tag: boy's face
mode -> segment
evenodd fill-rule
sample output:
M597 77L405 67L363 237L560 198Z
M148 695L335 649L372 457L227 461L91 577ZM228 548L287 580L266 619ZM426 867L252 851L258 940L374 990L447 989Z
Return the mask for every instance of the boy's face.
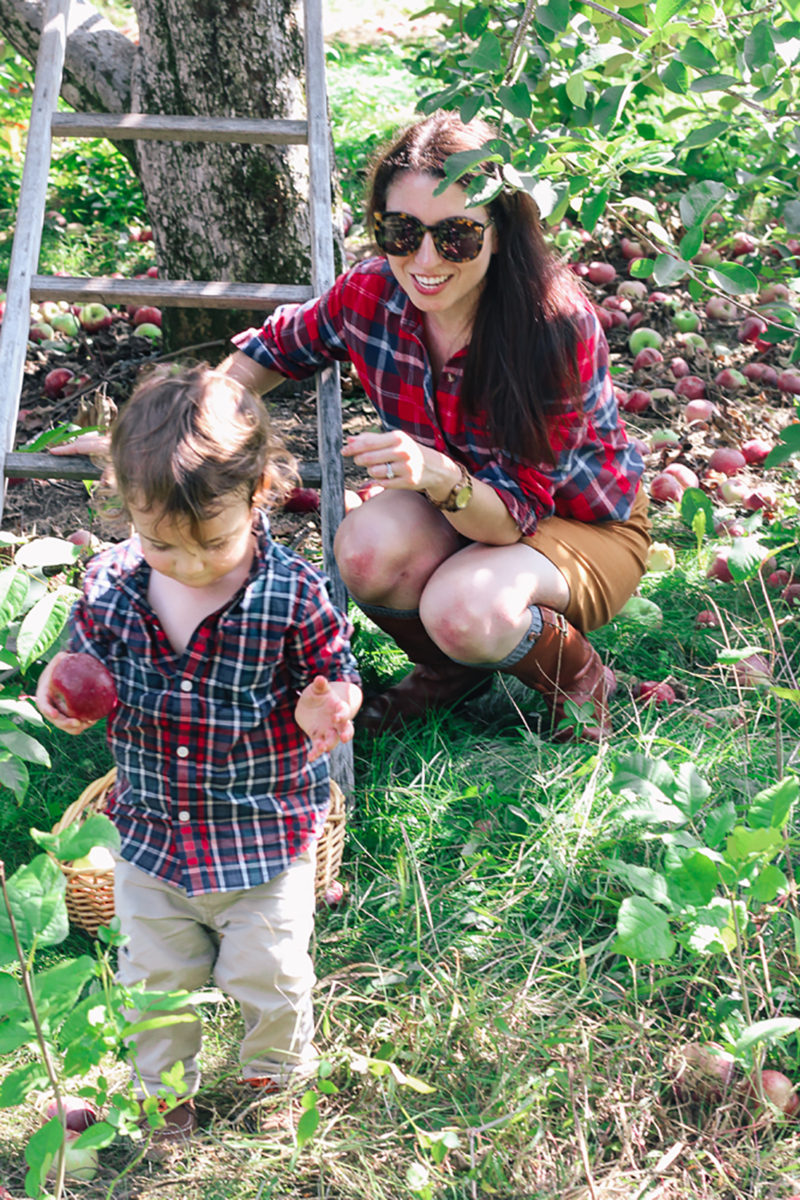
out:
M253 556L252 509L246 497L239 493L231 493L221 499L219 513L202 522L193 534L188 518L167 516L157 511L146 511L129 502L128 507L133 524L140 537L143 557L153 570L190 588L210 588L238 569L249 566Z

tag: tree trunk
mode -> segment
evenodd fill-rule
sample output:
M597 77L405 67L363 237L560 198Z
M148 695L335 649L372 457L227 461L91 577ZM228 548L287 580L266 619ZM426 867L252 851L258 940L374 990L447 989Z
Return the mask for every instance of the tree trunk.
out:
M139 26L139 45L105 21L89 3L72 0L62 95L77 110L160 114L302 119L303 38L295 0L133 0ZM250 282L307 282L310 276L307 201L309 195L306 147L263 147L235 144L170 143L142 140L119 145L134 156L152 229L160 275L165 278L217 279ZM259 316L214 310L165 310L168 340L177 347L223 337ZM0 33L27 59L35 61L44 0L0 0Z

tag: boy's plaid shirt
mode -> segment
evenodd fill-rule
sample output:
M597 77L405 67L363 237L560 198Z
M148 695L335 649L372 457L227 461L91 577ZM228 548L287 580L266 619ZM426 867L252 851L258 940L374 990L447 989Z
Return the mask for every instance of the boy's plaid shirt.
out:
M349 646L350 624L329 600L325 579L301 557L271 541L267 518L261 513L256 523L258 546L247 582L223 608L199 623L184 654L176 654L146 598L150 571L142 556L137 536L106 550L91 561L86 573L83 596L72 612L69 650L89 652L104 662L114 678L120 702L108 721L108 740L117 765L117 782L107 809L120 833L123 857L144 871L185 888L189 895L254 887L282 871L320 834L329 803L329 756L308 763L309 741L293 717L298 692L319 674L332 681L360 680Z
M628 440L619 413L610 375L607 342L591 305L585 300L577 316L581 337L577 355L583 398L582 413L569 409L557 412L550 421L551 441L556 457L555 465L525 462L493 446L484 423L464 416L459 400L465 353L462 349L443 369L437 391L423 343L422 316L394 279L385 258L374 258L359 264L339 278L327 295L300 305L280 306L260 330L251 329L237 335L233 343L260 364L295 380L306 379L329 360L351 361L385 428L404 430L418 442L452 456L499 493L524 536L533 534L540 520L554 514L586 521L627 520L644 469L641 457Z

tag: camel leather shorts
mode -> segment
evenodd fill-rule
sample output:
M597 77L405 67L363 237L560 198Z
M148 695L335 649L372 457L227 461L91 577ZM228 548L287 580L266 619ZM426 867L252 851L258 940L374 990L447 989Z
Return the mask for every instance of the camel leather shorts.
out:
M586 522L555 516L542 520L535 533L520 540L540 552L560 570L569 583L570 599L565 614L568 620L584 633L608 623L620 610L635 590L646 568L651 526L647 513L649 500L641 486L635 498L630 517L625 521Z

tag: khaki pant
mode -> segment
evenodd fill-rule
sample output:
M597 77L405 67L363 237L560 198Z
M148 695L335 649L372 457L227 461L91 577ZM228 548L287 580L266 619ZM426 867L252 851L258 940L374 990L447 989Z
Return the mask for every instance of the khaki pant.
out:
M565 613L568 620L583 632L599 628L609 622L620 610L635 590L645 570L650 543L647 494L641 487L635 499L630 517L626 522L585 522L553 516L543 520L533 535L522 539L522 544L530 545L555 564L567 579L570 589L570 600Z
M211 976L218 987L239 1002L246 1032L239 1051L243 1075L248 1078L267 1077L285 1084L295 1071L309 1071L314 1060L311 992L315 979L308 949L313 926L315 854L313 847L295 860L291 867L265 884L241 891L210 893L193 897L121 860L115 867L115 901L123 932L130 939L119 952L118 979L126 985L143 984L155 991L202 988ZM200 1085L197 1058L201 1042L201 1021L192 1021L138 1033L132 1040L136 1050L135 1069L147 1095L162 1086L161 1073L179 1061L184 1065L184 1078L190 1094Z

